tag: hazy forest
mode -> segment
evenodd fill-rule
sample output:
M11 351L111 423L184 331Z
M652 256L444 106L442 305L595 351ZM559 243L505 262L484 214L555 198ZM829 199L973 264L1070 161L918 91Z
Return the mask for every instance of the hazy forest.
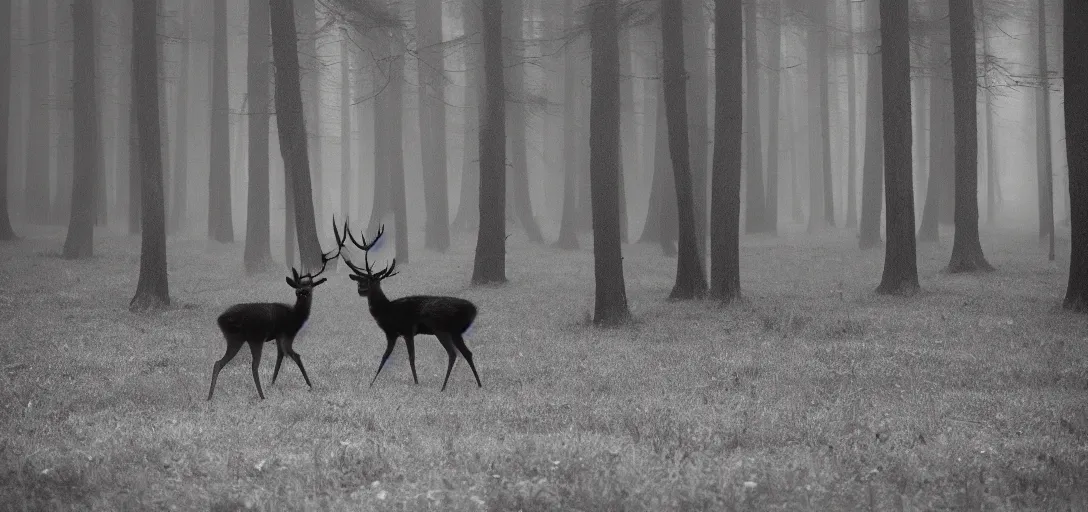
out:
M1078 0L0 0L0 502L5 510L1008 510L1088 510L1088 28L1088 2Z

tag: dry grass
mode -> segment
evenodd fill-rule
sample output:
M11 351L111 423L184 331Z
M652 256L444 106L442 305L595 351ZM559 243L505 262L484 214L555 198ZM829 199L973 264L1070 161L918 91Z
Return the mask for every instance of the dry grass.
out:
M214 401L204 402L212 364L225 347L213 320L226 305L249 300L294 300L281 275L239 278L241 248L186 241L170 243L172 310L150 315L132 315L125 308L136 284L138 239L117 236L102 239L91 262L66 262L48 254L60 246L61 232L41 231L33 238L0 247L0 380L0 501L5 509L399 510L1084 509L1088 506L1088 318L1058 310L1066 273L1068 248L1059 248L1060 261L1048 263L1030 235L985 233L987 255L999 270L985 275L946 276L947 247L923 246L919 255L924 293L909 299L874 296L882 259L881 251L858 253L849 235L744 240L742 251L744 302L734 306L666 301L675 264L653 247L625 247L628 294L637 321L624 328L602 331L586 326L592 303L592 260L589 252L565 253L512 240L506 287L469 288L472 244L463 240L446 256L421 253L386 288L392 297L421 292L457 294L475 301L482 311L468 339L485 387L478 391L463 360L455 367L448 392L439 393L446 354L430 336L417 342L421 386L413 386L402 343L373 389L367 387L385 343L347 279L338 275L317 290L313 317L296 345L316 386L311 393L293 365L270 387L273 352L266 350L262 371L268 400L259 401L248 372L249 354L244 350L221 374Z

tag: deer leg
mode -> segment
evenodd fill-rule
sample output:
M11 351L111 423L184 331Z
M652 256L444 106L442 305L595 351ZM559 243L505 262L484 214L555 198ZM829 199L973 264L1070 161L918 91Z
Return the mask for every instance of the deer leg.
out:
M278 341L277 343L277 357L272 380L272 385L276 384L275 383L285 354L281 346L280 348Z
M263 341L254 342L250 341L249 343L252 355L252 375L259 395L262 400L265 399L261 385L258 372L262 349Z
M459 333L452 336L454 345L461 353L468 363L478 385L478 387L483 388L481 383L473 362L472 352L467 348L461 335Z
M405 336L405 342L409 361L414 381L416 385L419 385L418 381L415 364L414 340L414 336Z
M211 400L216 383L217 377L222 368L235 356L240 349L244 341L240 340L236 340L228 338L227 341L227 348L224 356L213 364L213 373L211 383L207 400Z
M380 363L378 368L370 384L371 388L387 360L390 356L393 350L397 336L394 334L387 334L387 346Z
M296 364L299 368L301 372L308 387L312 389L312 384L311 384L305 369L301 360L301 356L295 351L291 350L288 354Z
M448 365L447 370L441 391L445 390L453 367L456 359L456 353L452 342L450 338L449 334L436 334L436 336L447 352L448 356Z

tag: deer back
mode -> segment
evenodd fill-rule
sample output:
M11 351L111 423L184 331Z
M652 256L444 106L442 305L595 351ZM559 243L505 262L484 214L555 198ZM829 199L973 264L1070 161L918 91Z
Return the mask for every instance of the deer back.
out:
M245 339L252 340L270 341L279 336L294 336L300 330L306 319L297 313L294 308L286 304L278 303L245 303L233 305L218 317L217 322L221 330L226 334L244 335Z
M461 298L442 296L413 295L399 298L390 302L383 308L370 308L381 329L399 333L412 332L420 334L430 334L445 333L462 334L471 326L477 314L477 307L471 302Z

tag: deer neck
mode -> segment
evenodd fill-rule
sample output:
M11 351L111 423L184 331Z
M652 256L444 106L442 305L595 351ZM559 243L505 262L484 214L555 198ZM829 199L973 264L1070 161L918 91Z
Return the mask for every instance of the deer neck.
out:
M390 301L384 293L379 284L374 284L369 288L368 295L368 300L370 308L372 311L376 309L381 310L390 304Z
M293 310L296 323L300 326L306 322L310 314L312 305L312 297L308 298L297 297Z

